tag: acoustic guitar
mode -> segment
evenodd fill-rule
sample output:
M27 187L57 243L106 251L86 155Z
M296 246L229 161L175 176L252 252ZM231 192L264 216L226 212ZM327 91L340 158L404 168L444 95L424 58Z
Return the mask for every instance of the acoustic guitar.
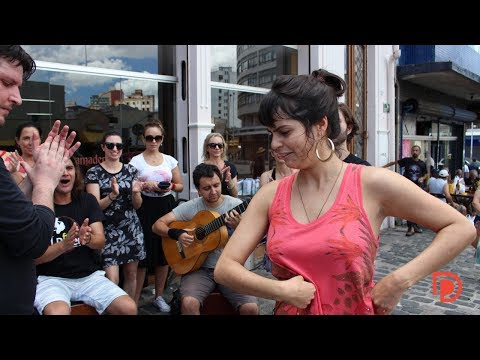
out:
M205 210L201 210L189 221L174 221L169 226L170 228L183 229L195 229L188 233L194 236L194 242L189 247L183 247L179 241L166 237L162 237L162 246L166 260L174 272L181 275L197 270L203 263L210 252L218 248L224 247L228 241L228 233L225 224L225 214L221 215L215 211ZM227 212L235 210L239 213L243 213L246 209L249 201L245 201Z

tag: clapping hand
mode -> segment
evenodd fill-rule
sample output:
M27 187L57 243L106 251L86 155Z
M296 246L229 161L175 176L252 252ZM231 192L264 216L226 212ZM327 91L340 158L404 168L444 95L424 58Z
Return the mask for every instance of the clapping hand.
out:
M76 239L78 238L78 234L79 230L78 225L75 221L72 226L69 230L66 237L61 243L64 253L66 253L72 251L76 246Z
M111 183L112 195L116 197L115 198L119 196L119 185L115 176L114 175L111 179Z
M13 174L14 173L18 171L19 171L20 165L20 156L17 151L16 149L15 152L11 153L8 158L8 161L4 163L8 171Z
M79 235L80 243L82 246L87 245L90 243L92 235L92 230L90 226L89 225L89 218L86 218L83 222L81 226L79 231Z
M138 180L133 180L132 183L132 193L140 193L143 189L143 182L142 182Z
M36 186L56 187L65 170L67 161L80 146L80 142L75 143L72 147L76 134L73 130L67 138L69 127L65 125L59 134L61 121L56 120L44 143L40 144L40 139L37 132L33 132L33 138L32 142L33 148L33 157L35 164L34 168L24 161L20 162L34 185Z
M231 179L232 179L230 170L230 166L225 166L222 170L221 168L221 172L223 176L224 181L228 183Z

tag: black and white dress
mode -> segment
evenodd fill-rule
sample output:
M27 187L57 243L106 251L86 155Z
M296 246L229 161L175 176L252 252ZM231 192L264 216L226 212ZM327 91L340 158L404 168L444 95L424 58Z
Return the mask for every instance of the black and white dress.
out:
M122 169L117 173L109 173L101 165L96 165L88 170L85 177L85 184L91 183L95 183L99 184L100 190L100 198L107 196L112 191L111 186L111 178L115 176L119 185L120 195L103 211L107 220L103 221L106 241L102 253L103 267L125 264L134 261L139 261L145 259L146 255L144 247L144 236L141 224L132 203L132 183L137 177L137 170L134 166L127 164L123 164Z

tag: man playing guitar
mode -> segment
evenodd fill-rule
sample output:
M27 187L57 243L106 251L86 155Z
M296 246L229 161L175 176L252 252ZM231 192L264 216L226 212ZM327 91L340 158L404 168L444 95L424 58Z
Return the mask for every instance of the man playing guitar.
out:
M213 211L220 214L225 214L225 222L229 237L242 218L240 213L232 209L242 203L241 199L221 194L221 173L217 166L203 163L197 166L193 172L193 181L200 197L181 204L155 222L152 228L153 232L160 236L170 238L163 241L178 241L180 247L187 248L197 241L191 233L194 229L181 229L168 227L173 221L190 221L199 211L206 210ZM183 275L180 283L181 305L181 313L185 315L199 315L203 302L216 287L241 315L258 315L259 311L255 297L237 293L226 287L215 282L213 274L214 268L223 248L216 248L207 255L202 265L196 270Z

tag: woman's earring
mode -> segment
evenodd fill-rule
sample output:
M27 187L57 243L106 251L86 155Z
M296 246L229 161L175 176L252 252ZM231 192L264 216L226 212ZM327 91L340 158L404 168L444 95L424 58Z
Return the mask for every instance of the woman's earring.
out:
M318 143L317 143L315 151L316 152L316 156L321 162L325 162L329 160L333 155L335 151L335 147L333 141L329 138L326 139L329 141L331 148L331 152L329 156L325 159L321 159L318 150Z

